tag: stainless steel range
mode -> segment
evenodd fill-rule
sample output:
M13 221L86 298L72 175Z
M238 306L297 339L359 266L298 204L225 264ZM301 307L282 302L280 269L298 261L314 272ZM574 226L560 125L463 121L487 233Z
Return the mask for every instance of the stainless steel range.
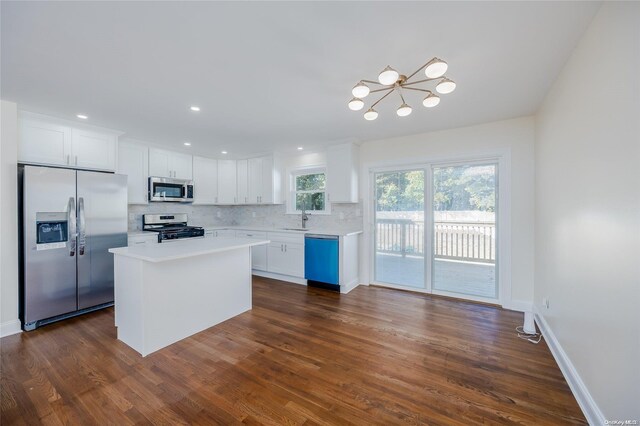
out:
M143 231L158 232L158 242L174 241L179 239L192 238L203 238L205 233L203 227L187 226L187 214L182 213L180 214L143 214Z

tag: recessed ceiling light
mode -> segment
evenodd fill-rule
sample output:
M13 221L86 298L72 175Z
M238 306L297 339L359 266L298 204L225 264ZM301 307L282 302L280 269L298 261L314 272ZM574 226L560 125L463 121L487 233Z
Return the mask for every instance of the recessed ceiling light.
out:
M200 107L196 106L191 106L190 109L191 111L198 112L200 111Z
M189 142L184 142L184 145L187 146L191 146L191 143Z
M303 150L303 147L297 147L297 150Z
M226 154L229 152L225 151L221 151L222 154Z
M88 116L83 114L77 114L76 116L77 118L85 120L88 119Z

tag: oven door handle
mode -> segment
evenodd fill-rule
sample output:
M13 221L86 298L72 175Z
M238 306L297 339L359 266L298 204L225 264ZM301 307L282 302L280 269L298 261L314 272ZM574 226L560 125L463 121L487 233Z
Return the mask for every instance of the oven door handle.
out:
M70 196L68 203L68 229L69 251L69 256L74 257L76 250L76 215L75 198Z

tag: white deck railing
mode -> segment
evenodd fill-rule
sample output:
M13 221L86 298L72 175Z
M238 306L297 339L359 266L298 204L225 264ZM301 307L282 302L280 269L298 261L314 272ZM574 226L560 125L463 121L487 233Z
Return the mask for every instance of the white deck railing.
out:
M494 263L496 254L495 237L495 222L450 222L440 221L434 223L434 254L436 258L450 259L490 263ZM399 254L403 257L407 255L424 256L424 222L407 219L376 219L376 251L382 253Z

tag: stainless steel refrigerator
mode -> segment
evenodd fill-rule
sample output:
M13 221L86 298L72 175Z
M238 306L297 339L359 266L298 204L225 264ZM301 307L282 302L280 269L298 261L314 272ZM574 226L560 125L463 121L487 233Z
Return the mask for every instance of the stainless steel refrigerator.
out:
M127 246L127 176L116 174L25 165L19 168L21 204L20 221L21 232L20 263L21 299L20 314L24 330L32 330L41 325L111 305L114 299L113 287L114 279L113 255L108 252L108 248Z

